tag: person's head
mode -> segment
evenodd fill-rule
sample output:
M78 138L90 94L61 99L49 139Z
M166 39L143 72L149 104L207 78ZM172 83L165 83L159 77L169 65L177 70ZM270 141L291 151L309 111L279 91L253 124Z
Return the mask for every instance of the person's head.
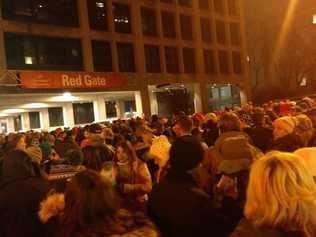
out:
M149 145L152 141L153 135L154 137L153 130L147 126L143 125L136 127L136 131L135 133L137 137L141 137L145 143L149 143Z
M14 136L10 142L10 146L12 150L16 149L21 150L25 150L26 148L26 146L25 135L22 134L18 134Z
M160 121L159 120L159 119L158 115L155 114L151 116L151 121L152 123Z
M190 134L193 126L193 122L192 119L187 116L183 116L178 119L173 127L173 131L174 131L177 137L179 137Z
M234 113L228 112L230 113L225 113L220 119L218 123L219 128L221 132L222 133L234 131L241 131L241 123L237 115Z
M113 152L106 147L104 146L88 146L83 149L83 164L86 168L100 172L103 168L105 163L108 162L113 161Z
M254 111L253 116L252 114L252 119L255 126L262 126L265 122L265 114L263 109L257 108Z
M288 116L284 116L277 119L273 122L273 135L275 140L279 138L281 138L293 133L295 129L297 122L297 120L293 117Z
M113 189L112 186L102 179L100 175L96 172L91 170L86 170L75 175L67 185L64 196L65 196L65 205L63 214L61 217L61 222L65 228L63 228L61 236L74 236L77 231L84 232L92 228L100 227L104 227L107 221L112 219L118 211L119 207L116 194Z
M306 146L308 145L313 136L314 130L313 124L311 120L306 115L302 114L296 116L297 123L295 129L295 133L299 136L301 140L303 145Z
M274 152L270 152L264 157L256 161L253 165L250 174L245 211L244 213L247 219L251 220L256 224L260 226L269 226L279 228L288 228L305 232L306 236L315 236L310 233L315 230L316 218L316 185L310 172L301 157L290 153Z
M135 150L132 146L130 142L128 141L121 141L123 142L119 142L116 147L117 147L116 154L117 158L119 162L123 162L127 161L130 163L134 162L137 158Z
M101 125L99 124L91 124L89 127L89 138L93 139L95 138L99 138L99 137L103 138L103 129Z
M204 155L204 151L200 141L193 137L189 136L185 136L178 139L173 143L170 149L170 162L171 170L181 174L187 173L188 171L192 170L198 166L202 160Z

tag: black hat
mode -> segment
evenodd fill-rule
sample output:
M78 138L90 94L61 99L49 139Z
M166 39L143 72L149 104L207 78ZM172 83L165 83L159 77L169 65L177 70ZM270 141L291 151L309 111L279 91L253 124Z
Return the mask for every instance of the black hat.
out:
M200 142L195 137L191 136L183 136L185 137L178 138L173 144L170 150L170 165L172 170L179 172L185 172L193 169L199 165L202 160L204 155L204 151L202 146Z
M89 127L89 132L92 133L98 134L102 133L102 128L100 124L91 124Z

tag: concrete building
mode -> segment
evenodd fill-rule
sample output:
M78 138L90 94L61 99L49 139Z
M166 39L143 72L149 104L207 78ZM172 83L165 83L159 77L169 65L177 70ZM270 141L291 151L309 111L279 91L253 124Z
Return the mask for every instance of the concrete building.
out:
M3 0L0 22L0 123L4 131L15 131L33 129L49 129L60 126L69 126L78 125L121 117L156 114L169 115L177 110L185 110L190 113L210 110L238 104L245 100L250 93L250 86L246 58L243 13L243 0L71 0L37 1L33 0Z

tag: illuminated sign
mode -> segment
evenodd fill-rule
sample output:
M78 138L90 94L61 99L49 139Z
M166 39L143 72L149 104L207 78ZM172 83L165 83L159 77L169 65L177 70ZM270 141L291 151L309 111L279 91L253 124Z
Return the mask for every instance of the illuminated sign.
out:
M74 72L48 72L26 71L20 72L20 76L22 88L35 89L70 89L83 88L81 89L90 88L108 88L121 87L126 84L126 79L120 75L115 73L96 73Z

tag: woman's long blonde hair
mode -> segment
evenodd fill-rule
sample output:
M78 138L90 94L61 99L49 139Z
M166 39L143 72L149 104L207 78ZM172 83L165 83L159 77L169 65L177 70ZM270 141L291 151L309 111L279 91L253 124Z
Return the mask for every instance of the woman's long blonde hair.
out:
M280 152L270 152L264 157L255 162L250 173L249 183L247 193L247 199L245 207L245 215L247 219L252 220L257 226L266 226L282 228L288 231L302 231L308 237L314 237L316 225L316 185L311 174L299 156L293 154Z

